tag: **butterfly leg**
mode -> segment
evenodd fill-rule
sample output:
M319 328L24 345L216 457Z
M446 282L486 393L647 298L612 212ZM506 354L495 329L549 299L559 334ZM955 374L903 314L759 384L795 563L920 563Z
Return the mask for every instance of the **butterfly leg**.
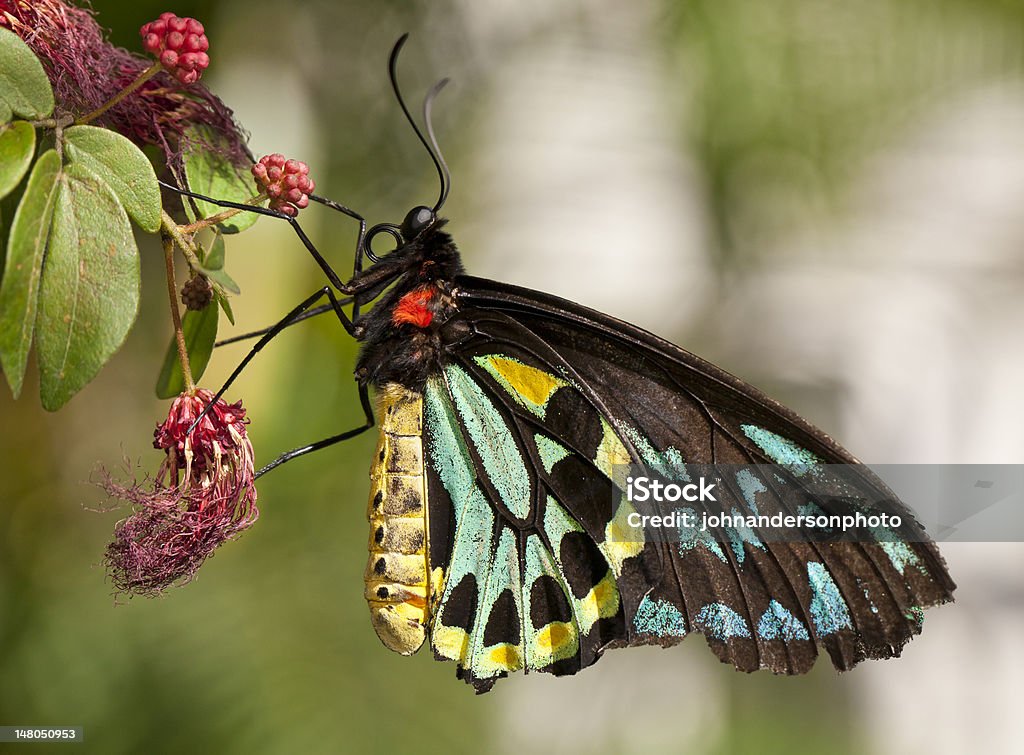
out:
M283 327L289 328L303 321L322 314L333 311L334 305L329 303L314 307L296 316ZM271 326L259 330L237 335L217 341L214 346L219 347L263 336L269 333L276 326ZM354 300L350 297L338 300L339 305L344 306L349 304Z
M349 217L358 221L360 225L359 233L357 239L357 247L354 261L353 278L357 277L362 270L362 266L365 253L366 220L363 217L349 208L333 200L310 193L309 198L327 207L335 210Z
M295 218L284 213L259 206L220 200L196 193L184 190L160 180L160 185L180 195L208 202L217 206L229 209L236 209L285 220L290 224L304 246L327 277L330 282L337 290L346 295L354 293L352 286L342 280L313 244ZM361 224L360 237L356 257L356 270L360 269L363 246L362 240L365 221L359 218ZM337 208L343 207L337 204Z
M302 314L326 295L330 301L330 308L334 311L342 325L350 335L354 335L354 325L341 308L341 303L337 298L330 286L324 286L295 307L279 321L264 332L262 336L250 350L230 375L225 382L189 428L189 433L200 422L210 409L223 395L242 371L262 348L287 327L299 320Z
M359 383L359 392L360 400L365 416L365 421L363 425L353 429L304 446L299 447L282 454L258 471L255 476L257 478L286 462L298 457L352 438L372 428L375 423L372 407L366 385Z

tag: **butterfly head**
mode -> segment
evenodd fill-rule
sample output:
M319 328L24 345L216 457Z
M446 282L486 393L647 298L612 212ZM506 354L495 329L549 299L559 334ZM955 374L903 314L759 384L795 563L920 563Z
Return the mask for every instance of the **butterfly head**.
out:
M418 236L424 231L431 227L437 222L438 218L436 211L425 206L418 206L413 208L408 212L399 229L401 235L405 243L408 243Z

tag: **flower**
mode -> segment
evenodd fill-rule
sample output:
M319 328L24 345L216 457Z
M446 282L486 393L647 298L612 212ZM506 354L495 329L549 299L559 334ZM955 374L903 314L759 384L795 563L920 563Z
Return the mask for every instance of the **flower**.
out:
M170 12L165 12L156 20L143 25L140 30L144 48L148 52L158 58L162 66L183 84L188 85L197 81L210 62L207 52L209 45L203 26L197 19L187 17L181 18Z
M131 594L154 595L174 584L188 582L213 550L251 526L258 518L252 445L247 437L245 411L240 402L229 405L220 398L210 406L214 393L201 388L192 393L183 393L174 400L166 419L154 432L154 447L165 451L165 457L149 492L142 485L122 486L107 478L103 484L108 493L136 505L136 511L116 525L113 542L108 546L104 559L116 590ZM209 405L207 412L190 433L191 426Z
M270 198L269 207L292 217L309 204L309 193L314 191L315 185L309 175L309 166L303 162L285 158L281 153L274 153L261 158L251 169L258 188Z

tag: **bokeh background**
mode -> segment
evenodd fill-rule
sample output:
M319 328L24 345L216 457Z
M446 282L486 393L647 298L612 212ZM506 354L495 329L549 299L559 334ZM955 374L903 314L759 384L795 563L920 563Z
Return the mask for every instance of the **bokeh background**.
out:
M1016 0L636 0L370 2L233 0L167 3L94 1L116 42L137 49L137 28L166 9L203 20L214 58L206 80L238 114L259 154L277 150L310 162L320 190L377 220L399 221L413 204L432 202L437 181L389 93L384 61L397 35L412 31L400 70L413 103L441 75L455 79L435 107L436 128L455 175L446 213L472 272L557 293L636 322L697 352L774 394L871 463L1020 463L1024 457L1024 352L1024 6ZM1014 543L952 543L942 547L959 587L956 604L928 611L924 632L897 661L869 663L839 677L824 663L803 679L739 674L718 663L698 639L674 649L615 651L578 678L516 677L480 699L425 653L407 660L383 649L372 632L362 596L370 435L287 465L260 481L261 521L208 562L193 583L157 599L116 603L99 561L116 519L90 481L99 465L156 467L150 432L167 409L151 392L170 333L158 246L143 239L144 299L136 329L103 374L57 415L39 409L32 377L20 402L0 390L0 724L84 725L89 752L677 752L1005 752L1017 749L1024 660L1024 548ZM259 356L228 397L246 402L259 460L358 423L352 344L335 324L323 319L294 328ZM324 282L287 227L264 220L228 245L228 268L244 290L234 303L239 332L268 324ZM321 209L304 215L305 227L340 270L351 264L353 222ZM218 386L245 349L220 349L203 383Z

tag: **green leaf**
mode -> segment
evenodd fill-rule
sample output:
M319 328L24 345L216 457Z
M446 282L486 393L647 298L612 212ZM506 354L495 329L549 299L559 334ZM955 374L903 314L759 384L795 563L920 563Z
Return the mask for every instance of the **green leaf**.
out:
M201 272L212 281L221 285L225 291L229 291L233 294L241 294L242 290L224 270L224 237L218 235L211 246L202 264L198 265Z
M14 217L8 244L3 281L0 285L0 363L13 394L17 398L20 394L36 322L41 274L59 185L60 160L54 149L43 153L35 164Z
M222 235L218 234L205 258L197 268L211 280L219 284L226 290L236 294L241 294L240 288L237 284L223 269L225 258L225 244Z
M21 181L31 164L35 149L35 128L25 121L17 121L0 127L0 199L15 189Z
M182 320L182 327L192 373L194 380L198 382L205 370L211 356L216 338L218 323L218 307L211 303L199 311L187 310ZM157 398L166 399L179 395L185 388L184 376L178 356L176 339L172 336L156 386Z
M222 268L221 270L209 271L203 270L209 279L217 283L227 291L236 295L241 293L240 287Z
M226 290L236 294L241 294L240 288L234 280L224 271L225 257L225 244L222 234L217 234L198 269L202 272L211 280L219 284Z
M41 119L50 115L54 107L54 98L51 85L38 58L19 36L10 30L0 28L0 99L16 114L29 119Z
M208 272L223 269L225 262L225 244L222 234L217 234L206 252L202 262L203 271Z
M0 123L7 124L13 119L13 112L10 107L4 100L0 100Z
M58 409L93 378L123 342L136 316L139 298L140 278L138 253L125 211L109 186L81 163L71 163L61 174L40 293L37 352L40 369L42 405L50 411Z
M244 204L257 193L254 181L248 171L241 171L215 148L222 141L207 128L195 127L185 133L190 146L184 156L186 175L191 191L221 200ZM251 226L259 217L256 213L244 211L217 225L225 233L237 233ZM200 200L194 200L202 218L206 218L223 212L225 208ZM190 218L194 218L191 208L191 200L183 197L185 209Z
M231 325L235 325L235 321L232 310L228 298L215 290L214 295L217 301Z
M161 196L155 172L149 160L141 150L125 137L108 129L86 125L72 126L63 132L68 154L72 161L80 163L105 180L130 216L145 232L154 233L159 229L161 218Z

